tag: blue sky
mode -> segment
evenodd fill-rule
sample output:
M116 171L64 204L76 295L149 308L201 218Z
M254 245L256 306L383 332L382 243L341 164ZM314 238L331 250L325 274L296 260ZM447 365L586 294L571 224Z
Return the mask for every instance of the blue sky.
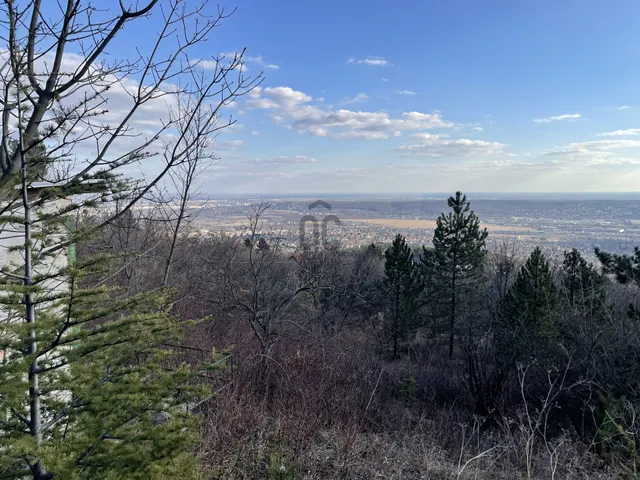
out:
M469 0L388 2L351 0L314 2L280 0L272 2L237 2L238 11L221 26L198 54L205 58L246 48L246 75L264 72L263 85L226 112L237 119L237 127L219 137L219 163L203 177L203 190L213 194L329 192L333 193L450 192L457 189L492 192L637 191L640 177L640 1L485 1Z

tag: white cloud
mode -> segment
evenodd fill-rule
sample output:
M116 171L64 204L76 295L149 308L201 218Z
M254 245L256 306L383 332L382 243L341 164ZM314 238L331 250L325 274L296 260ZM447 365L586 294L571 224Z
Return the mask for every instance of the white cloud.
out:
M259 134L259 132L255 130L252 130L251 133L252 136L258 136Z
M412 136L421 140L421 143L402 146L392 149L404 156L419 157L461 157L478 156L502 153L505 145L498 142L490 142L478 140L462 139L448 140L442 139L441 135L421 134L416 134Z
M417 95L416 92L409 90L396 90L396 93L400 95L406 95L410 96Z
M598 141L593 141L569 143L567 146L556 148L544 153L547 155L561 154L581 151L607 151L616 149L640 147L640 140L596 140Z
M361 92L354 96L355 97L347 98L344 99L339 103L343 105L361 103L366 103L370 99L369 95L366 94Z
M627 105L623 105L618 107L617 106L617 110L627 110L633 108L632 106Z
M216 69L218 67L219 63L219 62L215 60L199 59L194 59L191 63L192 65L196 65L196 64L202 68L208 70Z
M402 119L398 120L397 122L400 127L405 130L414 130L440 128L449 128L454 126L453 122L443 121L439 111L427 114L413 111L415 112L406 112L402 114Z
M358 59L352 58L348 59L347 63L354 64L363 64L373 66L378 66L383 67L391 65L387 60L381 57L372 56L368 56L367 58L362 59Z
M329 106L311 104L312 97L302 92L294 90L289 87L272 87L253 91L251 97L244 106L249 109L266 109L273 110L272 117L276 122L301 132L306 132L316 136L332 136L338 138L383 139L398 135L401 131L422 130L441 128L452 128L454 124L443 119L440 113L405 112L398 117L391 117L388 112L382 111L372 112L343 109L334 109Z
M431 141L438 140L442 138L448 137L448 135L444 134L435 134L424 132L421 132L413 134L412 133L411 137L423 141Z
M275 101L271 99L267 98L259 98L257 99L251 99L246 102L245 107L249 109L271 109L278 108L279 104Z
M335 136L338 138L345 139L355 139L372 140L385 139L389 138L389 133L384 131L378 131L356 130L350 130L343 132L339 133Z
M485 129L482 127L476 126L471 129L474 131L482 131Z
M542 154L546 156L550 156L561 157L568 161L581 164L586 166L601 165L614 165L633 164L640 163L640 160L634 158L616 157L614 151L620 149L636 148L640 147L640 140L600 140L596 141L592 141L571 143L562 147L557 147Z
M640 135L640 128L632 128L634 129L618 130L609 132L605 132L598 135L600 136L631 136Z
M568 120L581 118L581 114L563 114L561 115L535 119L533 121L536 123L547 123L551 122L556 121Z
M266 62L261 55L256 56L244 56L243 59L245 62L254 63L260 67L272 70L279 70L280 66L276 64Z
M276 109L280 108L287 109L291 109L295 106L304 103L310 102L312 97L301 92L293 90L289 87L269 87L264 89L260 88L254 89L250 95L252 98L246 102L245 107L251 109Z
M386 82L390 81L386 78L384 77L380 79L382 80L380 81Z
M247 95L251 98L260 98L262 90L262 87L258 86L256 86L250 90Z
M176 142L175 117L174 111L178 106L178 86L164 81L155 94L132 112L136 95L143 93L150 93L149 86L141 86L137 78L107 74L98 82L86 82L86 76L96 74L102 68L91 64L84 78L77 87L70 90L61 100L62 107L84 105L89 113L83 116L67 136L50 138L46 144L52 148L60 147L72 156L76 169L90 165L109 141L107 159L114 159L142 148L150 158L125 166L123 172L127 175L140 175L153 176L160 172L163 163L156 157ZM63 55L59 82L67 82L86 60L82 55L70 52ZM36 75L40 78L47 77L53 63L53 53L49 52L36 60ZM220 133L241 129L242 125L237 123L223 129ZM120 123L124 133L112 139L111 134ZM52 119L52 111L46 114L41 123L42 128ZM233 108L233 101L223 106L223 111ZM0 60L6 60L5 56L0 50ZM222 119L219 125L223 126L226 122ZM74 141L73 148L68 148Z
M387 112L368 112L344 110L326 111L310 107L310 109L301 111L301 115L293 121L293 127L299 130L306 131L316 135L323 136L328 134L329 129L341 129L351 131L353 133L340 133L336 136L344 138L386 139L395 131L408 130L417 130L437 128L448 128L454 125L450 122L443 121L439 114L426 114L418 112L406 112L399 118L390 118Z

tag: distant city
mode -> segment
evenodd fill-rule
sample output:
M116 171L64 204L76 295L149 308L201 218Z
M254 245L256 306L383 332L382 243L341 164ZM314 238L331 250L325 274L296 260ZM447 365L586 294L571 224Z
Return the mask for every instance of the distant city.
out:
M265 203L271 205L262 218L261 234L267 238L278 239L293 250L299 245L300 222L304 215L313 215L320 223L325 215L336 215L340 221L339 226L335 221L328 222L328 239L346 248L353 248L372 243L387 245L397 233L403 234L409 243L415 245L430 245L438 215L449 210L445 195L364 196L360 195L301 195L276 198L256 197L236 197L193 200L189 206L195 218L193 228L199 235L247 235L247 221L254 204ZM490 246L508 240L525 253L539 245L551 253L576 247L590 257L595 246L611 251L626 253L632 252L634 246L640 244L640 194L629 193L595 194L469 194L473 210L478 214L489 233ZM320 205L309 206L319 199L327 202L331 208ZM311 234L311 225L309 221L305 228Z

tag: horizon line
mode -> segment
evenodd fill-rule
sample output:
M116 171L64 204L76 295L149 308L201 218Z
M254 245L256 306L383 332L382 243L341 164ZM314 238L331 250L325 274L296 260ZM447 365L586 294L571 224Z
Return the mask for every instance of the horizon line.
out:
M271 192L250 192L218 193L216 192L204 193L198 196L204 197L208 196L213 197L235 197L244 198L267 197L273 198L292 197L303 197L340 196L357 196L362 197L366 196L378 198L392 196L442 196L446 197L450 196L456 192L359 192L355 193L351 192L311 192L307 193ZM483 192L463 191L464 195L491 196L560 196L564 195L569 196L587 196L591 197L596 196L640 196L640 191L618 191L584 192L577 191L555 192Z

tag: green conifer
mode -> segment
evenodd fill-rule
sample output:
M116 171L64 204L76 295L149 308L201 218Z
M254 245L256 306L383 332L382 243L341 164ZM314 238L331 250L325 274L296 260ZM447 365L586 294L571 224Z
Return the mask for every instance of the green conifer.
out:
M635 283L640 286L640 247L634 247L634 255L622 255L613 253L605 252L598 248L594 249L597 257L602 264L604 273L609 274L613 274L618 282L622 284Z
M481 273L486 252L485 243L488 234L487 229L480 229L480 220L470 208L470 203L462 192L457 193L448 199L448 206L454 210L446 215L442 213L438 219L433 239L434 252L423 248L423 263L427 269L436 272L442 299L447 305L449 324L449 356L453 355L456 321L459 300L469 286L478 279Z
M114 478L196 478L196 461L191 451L198 439L193 414L188 411L202 392L193 382L195 372L186 366L176 366L176 352L163 346L178 340L181 332L179 325L168 313L170 299L168 291L153 291L133 296L116 287L89 287L91 276L106 268L108 260L102 256L60 268L53 277L56 285L45 275L36 276L32 285L26 286L14 280L20 270L4 271L0 279L0 307L7 318L0 328L0 348L4 357L0 369L0 478ZM23 315L25 294L28 290L31 294L37 323L28 323Z
M392 351L394 358L398 357L401 349L413 336L417 327L418 300L423 288L422 276L413 258L413 252L402 235L398 234L389 248L385 251L385 272L384 285L389 299L389 309L385 325L385 332L392 345Z
M527 351L532 352L539 346L546 347L557 341L559 332L558 322L559 296L558 291L553 281L550 266L540 248L536 247L518 273L516 281L509 291L505 303L504 319L508 330L505 347L518 355Z

